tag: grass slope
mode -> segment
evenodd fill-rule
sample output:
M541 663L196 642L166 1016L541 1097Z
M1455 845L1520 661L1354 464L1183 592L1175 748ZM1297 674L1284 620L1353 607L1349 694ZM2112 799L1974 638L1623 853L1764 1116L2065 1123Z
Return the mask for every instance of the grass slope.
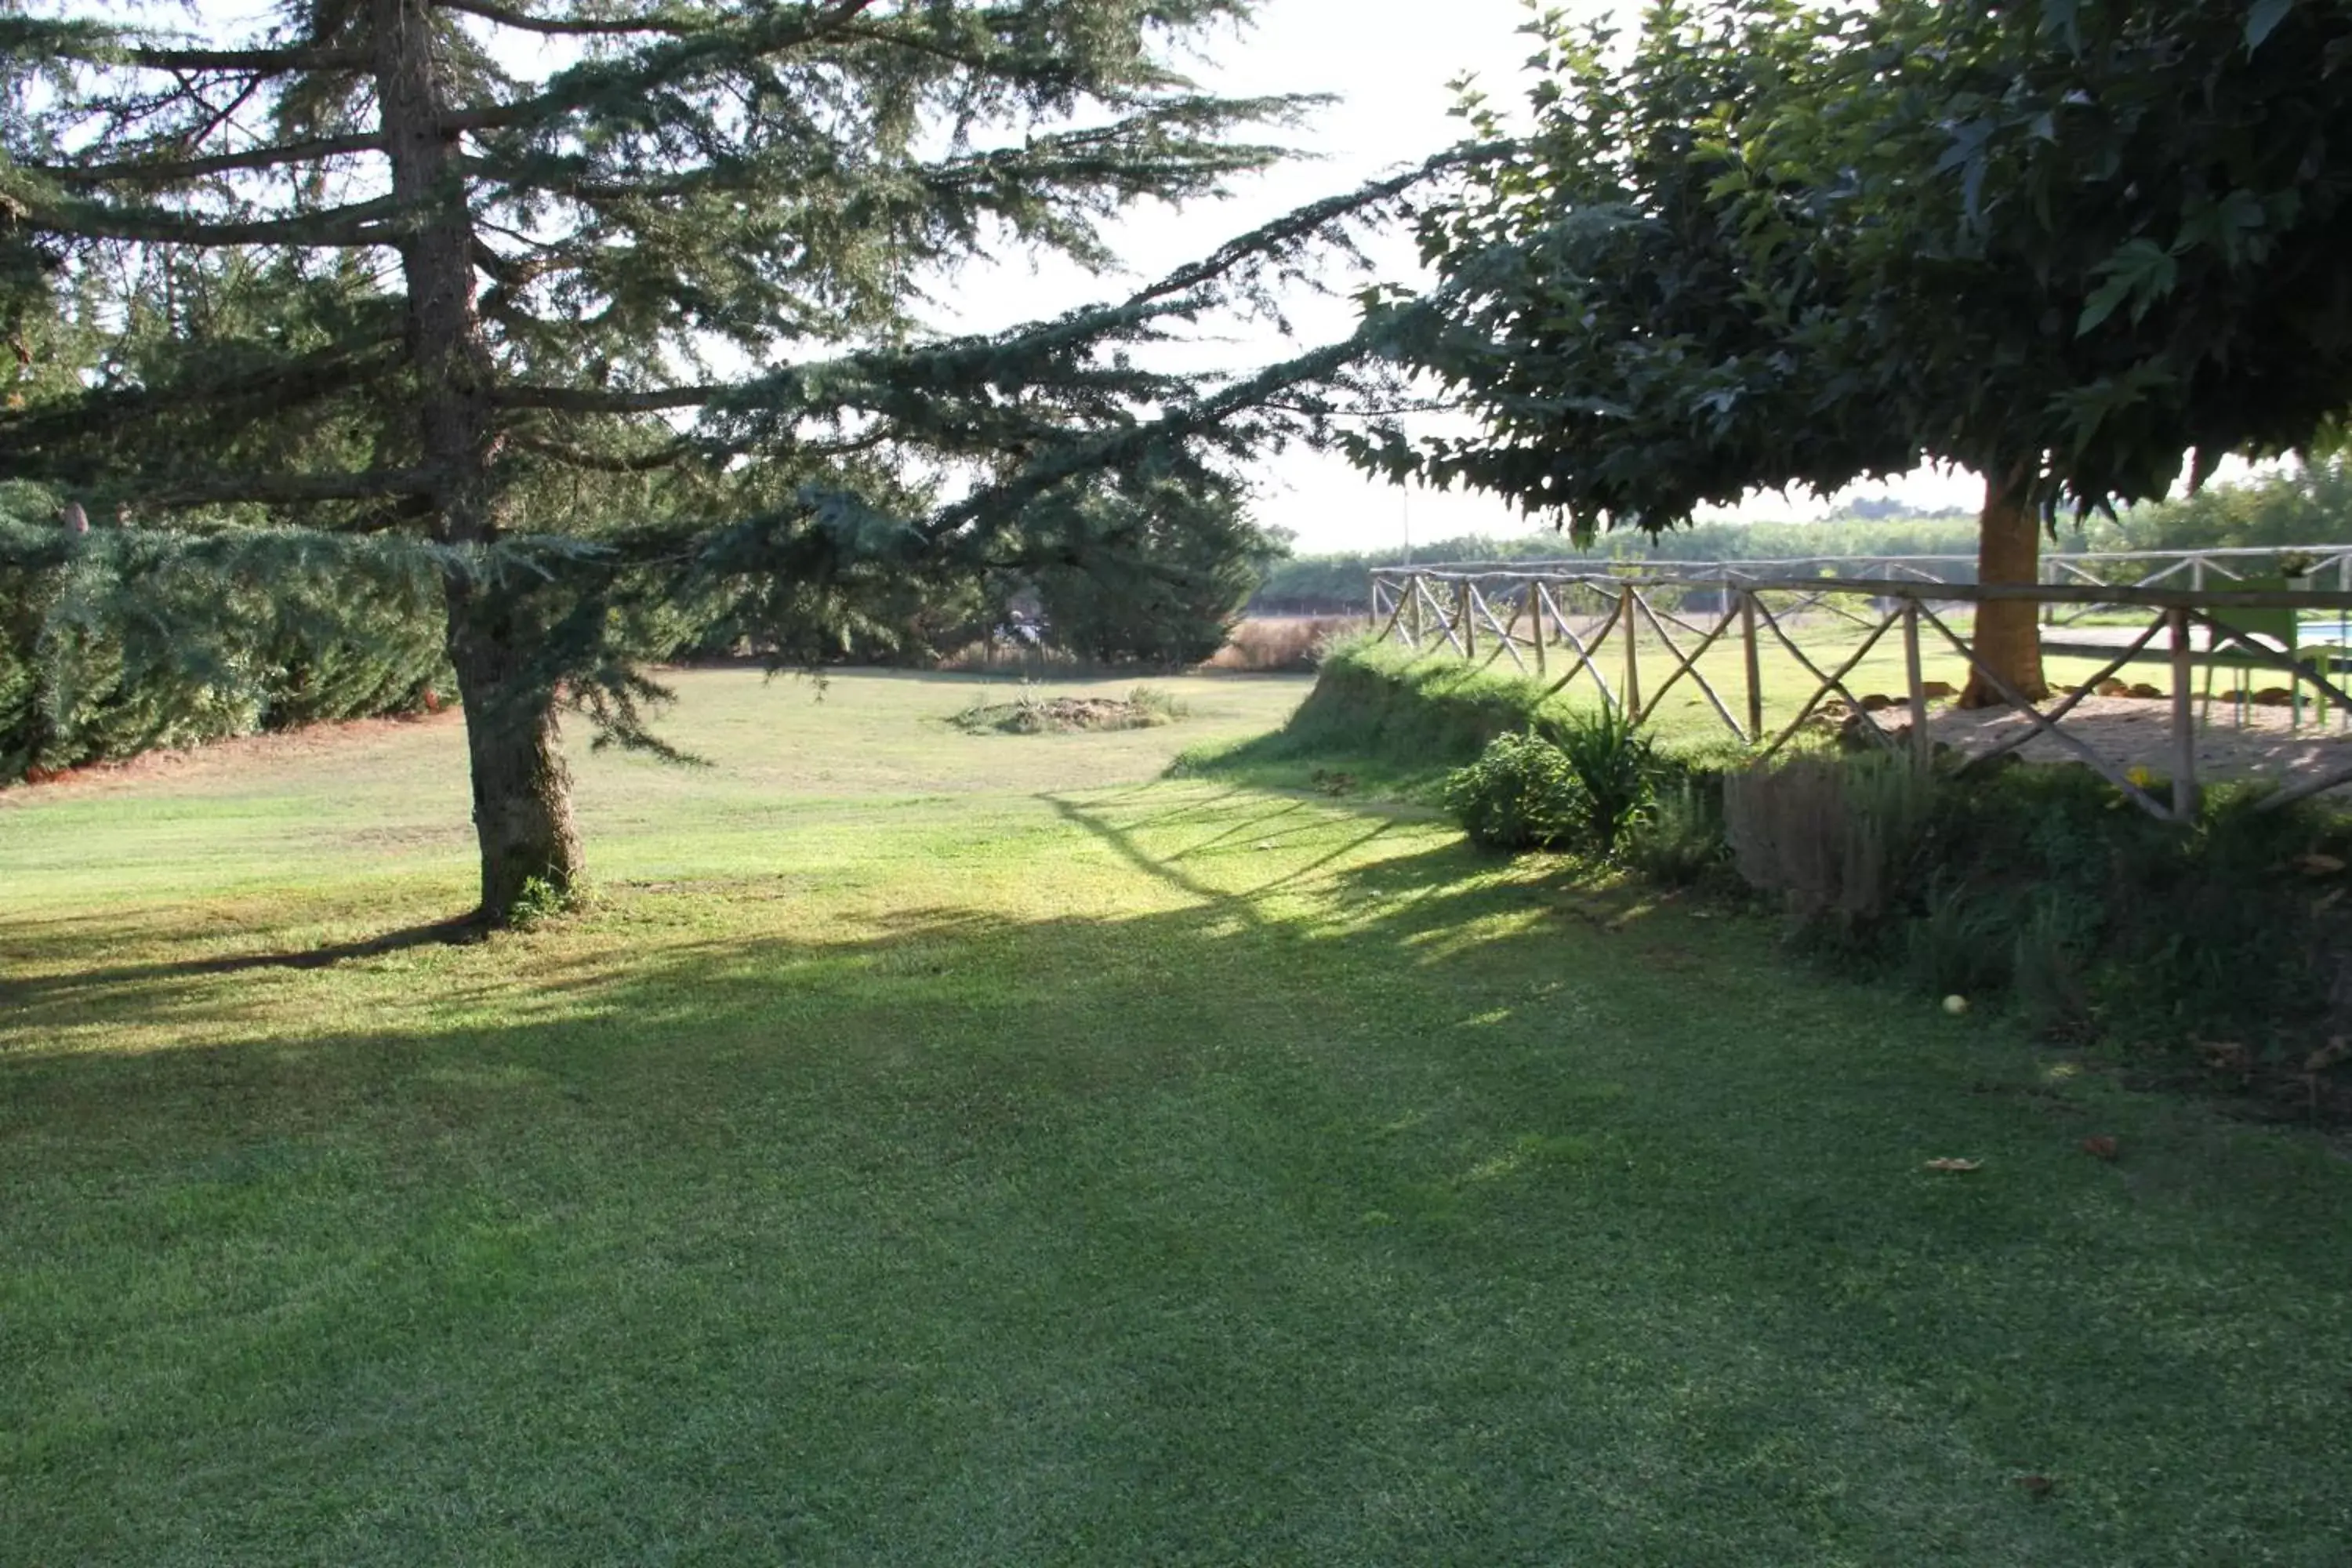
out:
M2078 1076L1999 1033L1791 973L1756 929L1478 860L1432 822L1210 784L1143 782L1187 741L1270 725L1300 684L1180 682L1195 718L1160 730L1070 737L965 737L940 721L974 700L971 684L856 676L810 693L719 674L688 677L676 733L719 765L696 774L583 758L581 794L605 897L587 917L469 948L407 947L310 969L278 961L448 911L466 884L456 731L425 726L299 758L261 752L0 806L6 1006L0 1041L0 1563L2337 1563L2352 1522L2342 1483L2352 1171L2316 1141L2242 1128ZM2114 1165L2077 1152L2091 1132L2121 1139ZM1922 1169L1939 1154L1982 1159L1965 1177Z

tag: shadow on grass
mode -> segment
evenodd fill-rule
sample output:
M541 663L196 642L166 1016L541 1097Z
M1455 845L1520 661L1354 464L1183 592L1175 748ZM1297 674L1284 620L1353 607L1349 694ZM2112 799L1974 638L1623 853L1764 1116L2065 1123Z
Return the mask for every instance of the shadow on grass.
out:
M47 1468L3 1496L64 1559L100 1560L104 1529L295 1534L321 1489L365 1495L374 1541L419 1559L520 1516L553 1556L640 1554L671 1530L740 1559L797 1531L808 1552L862 1560L1513 1560L1542 1553L1626 1562L2106 1561L2299 1531L2319 1562L2336 1515L2338 1409L2306 1394L2307 1368L2345 1352L2346 1173L2274 1141L2177 1132L2169 1108L1970 1092L1987 1074L2032 1081L2032 1058L1928 1024L1906 1041L1855 993L1759 967L1752 938L1560 881L1504 876L1454 841L1349 863L1396 825L1326 817L1334 841L1255 872L1255 837L1297 831L1297 802L1202 819L1197 843L1156 799L1056 799L1061 816L1185 902L1110 919L906 906L828 934L634 937L567 956L559 928L519 975L496 952L460 953L428 977L319 970L253 997L216 962L85 970L11 1022L28 1033L202 995L234 1037L136 1054L23 1054L0 1062L0 1177L15 1202L1 1235L40 1280L10 1332L44 1351L11 1412ZM138 1469L155 1489L138 1510L93 1509L72 1479ZM379 985L359 1022L304 1028L312 1006L364 980ZM2132 1157L2109 1166L2074 1150L2087 1131L2122 1131ZM184 1366L210 1405L140 1381L156 1364ZM1923 1173L1924 1158L1964 1152L1987 1163L1964 1181ZM2023 1469L2061 1477L2046 1507L2017 1491ZM1703 979L1653 961L1677 951L1708 966ZM150 1534L113 1556L170 1556Z
M54 994L100 991L148 982L280 970L317 970L354 960L379 957L422 947L467 945L483 941L489 932L478 916L467 916L404 928L370 937L297 950L218 954L134 965L66 972L51 975L0 979L0 1005L30 1009Z

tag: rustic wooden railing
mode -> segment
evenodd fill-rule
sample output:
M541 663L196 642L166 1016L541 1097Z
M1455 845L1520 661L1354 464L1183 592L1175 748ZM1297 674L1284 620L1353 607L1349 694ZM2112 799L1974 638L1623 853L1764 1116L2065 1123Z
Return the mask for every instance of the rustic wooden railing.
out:
M2005 585L1838 577L1775 582L1538 571L1391 569L1374 572L1370 618L1382 638L1491 664L1506 658L1553 694L1587 681L1605 705L1642 719L1687 680L1727 731L1768 758L1787 746L1832 698L1842 700L1870 742L1909 752L1923 768L1934 759L1922 644L1931 636L1948 647L2026 725L1966 762L1973 769L2042 736L2090 764L2143 810L2168 822L2194 820L2199 795L2194 675L2200 665L2278 671L2298 707L2307 688L2320 712L2352 721L2352 700L2335 679L2352 656L2337 646L2296 651L2232 621L2250 613L2324 611L2352 618L2352 591L2312 588L2235 590L2075 583ZM2035 702L2009 683L1950 622L1958 608L2024 600L2049 610L2142 611L2148 618L2134 637L2128 626L2079 658L2106 657L2094 674ZM2133 661L2161 657L2171 668L2168 799L2159 799L2133 770L2103 754L2064 722L2084 701ZM1906 680L1903 729L1892 728L1849 684L1854 672L1891 633L1900 637ZM1768 647L1783 650L1813 683L1795 716L1767 730L1762 658ZM1862 628L1859 645L1839 647L1833 668L1810 652L1790 624L1818 607ZM2262 804L2269 809L2352 782L2352 765L2322 770L2271 793ZM1741 687L1728 698L1698 663L1727 638L1740 647ZM1643 667L1644 628L1664 664Z

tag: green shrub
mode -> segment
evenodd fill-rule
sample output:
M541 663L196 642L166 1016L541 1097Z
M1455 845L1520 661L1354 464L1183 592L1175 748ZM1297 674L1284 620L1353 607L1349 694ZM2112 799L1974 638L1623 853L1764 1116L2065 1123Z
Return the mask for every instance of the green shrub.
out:
M1983 1000L2008 991L2016 950L2009 939L2010 921L2004 912L1984 899L1958 888L1940 886L1931 890L1901 931L1904 966L1916 988L1933 997L1955 994Z
M1904 759L1869 755L1849 758L1808 754L1746 768L1727 777L1725 787L1725 825L1739 872L1751 887L1780 898L1799 919L1871 922L1895 909L1918 833L1933 805L1933 785Z
M1129 689L1126 700L1138 713L1149 715L1161 721L1173 722L1191 716L1188 703L1164 689L1148 684L1139 684Z
M1451 773L1443 792L1446 806L1474 842L1485 847L1507 851L1549 847L1570 841L1585 829L1589 801L1567 757L1554 744L1531 732L1494 738L1475 762Z
M1684 775L1658 788L1651 810L1631 828L1621 845L1622 856L1628 867L1649 879L1671 887L1690 887L1702 881L1728 863L1730 852L1724 832L1719 794L1707 788L1703 778Z
M330 568L295 559L267 585L227 580L184 559L170 537L103 529L69 542L53 525L23 521L25 497L0 495L0 781L270 729L417 710L429 691L452 689L442 642L438 579L415 563L360 555Z
M1581 788L1584 813L1583 837L1588 847L1604 855L1614 851L1626 832L1647 816L1654 799L1659 763L1654 742L1635 721L1614 708L1575 711L1559 727L1557 744Z

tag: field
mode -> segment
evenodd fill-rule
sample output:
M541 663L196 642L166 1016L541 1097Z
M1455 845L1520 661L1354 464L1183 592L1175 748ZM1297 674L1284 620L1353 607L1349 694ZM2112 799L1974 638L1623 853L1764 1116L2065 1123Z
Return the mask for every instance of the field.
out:
M944 721L992 691L977 681L856 674L814 685L711 671L687 676L668 733L709 767L580 752L580 797L599 894L584 914L465 947L401 938L464 905L470 863L460 732L447 721L247 744L0 800L0 1563L2341 1563L2352 1524L2342 1436L2352 1415L2352 1167L2323 1141L2128 1089L1981 1016L1957 1018L1792 965L1766 925L1475 854L1420 813L1160 776L1180 750L1270 729L1306 689L1294 679L1171 680L1191 716L1161 728L1064 736L965 735Z

